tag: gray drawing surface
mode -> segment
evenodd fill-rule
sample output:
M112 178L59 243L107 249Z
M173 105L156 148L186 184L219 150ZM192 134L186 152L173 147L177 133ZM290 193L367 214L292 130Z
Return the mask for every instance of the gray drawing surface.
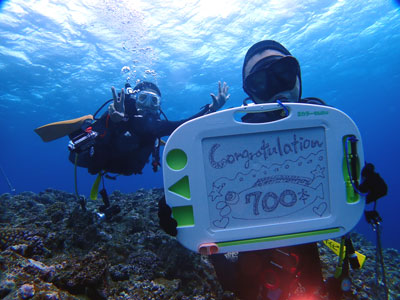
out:
M291 222L326 217L330 215L329 185L325 132L323 127L308 128L240 135L207 138L202 141L207 190L207 199L210 218L210 229L214 231L228 229L249 227L279 223Z

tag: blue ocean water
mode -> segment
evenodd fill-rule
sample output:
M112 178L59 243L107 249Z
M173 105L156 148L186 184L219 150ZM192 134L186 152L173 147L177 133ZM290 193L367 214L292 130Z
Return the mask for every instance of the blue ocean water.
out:
M157 83L162 91L163 101L162 106L169 119L176 120L190 116L212 100L208 94L217 92L218 80L226 81L230 87L231 98L225 107L239 106L245 97L241 84L241 71L244 55L251 45L263 39L274 39L285 45L299 61L302 69L303 95L322 98L329 104L347 113L356 123L361 131L366 161L373 163L389 185L389 195L378 202L378 209L383 219L383 246L400 249L400 241L397 236L400 189L397 172L400 166L398 138L400 102L400 13L398 1L306 0L255 0L246 2L237 0L144 1L78 0L71 1L47 0L13 0L0 2L0 135L1 147L0 166L17 192L29 191L38 192L51 188L74 192L73 166L68 160L67 138L44 144L32 129L47 123L75 118L95 111L102 104L111 97L110 86L122 88L127 79L131 83L145 79ZM107 189L128 192L162 186L162 175L146 167L142 176L119 177L116 181L107 181ZM88 195L95 177L88 174L86 170L78 169L79 193ZM363 218L356 229L374 242L376 236ZM11 191L6 178L0 174L0 194Z

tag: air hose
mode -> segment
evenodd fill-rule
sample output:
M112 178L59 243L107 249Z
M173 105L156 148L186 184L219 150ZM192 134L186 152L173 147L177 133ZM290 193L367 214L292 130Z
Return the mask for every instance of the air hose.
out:
M84 197L79 196L78 190L77 177L77 167L78 157L78 153L75 153L74 171L74 179L75 195L77 202L80 204L83 211L86 211L86 202Z

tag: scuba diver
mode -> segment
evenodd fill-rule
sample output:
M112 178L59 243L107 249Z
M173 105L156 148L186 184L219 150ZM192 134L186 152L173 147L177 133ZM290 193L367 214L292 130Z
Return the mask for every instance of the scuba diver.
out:
M90 174L98 174L97 187L101 178L103 182L103 188L100 192L104 203L101 210L109 209L108 197L104 187L103 175L111 179L116 179L107 173L123 175L141 174L144 167L152 155L152 166L154 173L160 168L159 151L162 137L170 135L177 127L187 121L216 111L222 107L229 97L227 84L219 82L219 88L218 95L210 94L213 103L206 105L196 114L188 118L177 121L169 121L161 109L161 93L159 89L154 83L143 81L132 88L128 82L118 95L114 87L111 88L113 98L102 105L94 114L71 120L53 123L34 129L46 142L68 135L70 139L68 147L70 151L69 160L75 164L75 175L77 166L87 168ZM84 210L86 201L78 195L75 178L75 187L77 198ZM95 118L102 108L111 102L107 110L100 118Z
M77 165L88 169L88 173L95 174L101 172L112 173L124 175L141 174L145 165L152 155L152 169L157 172L159 165L159 149L162 137L170 135L175 129L188 120L216 111L224 105L230 95L226 95L229 86L219 84L219 92L218 96L211 94L214 103L205 105L198 113L186 119L175 121L168 120L161 109L161 93L158 87L150 82L142 81L132 89L128 83L118 96L116 90L112 86L113 102L109 106L108 111L93 123L70 134L70 161L74 163L76 151L78 154ZM75 143L82 139L81 135L89 136L87 140L92 139L90 146L86 145L84 151L80 151L79 146Z
M318 294L325 293L326 291L322 273L317 242L286 247L254 251L240 252L236 255L212 254L210 258L222 287L233 292L242 300L277 300L296 299L296 297L310 297L306 299L318 299ZM244 106L249 100L257 104L278 102L282 105L282 109L260 113L251 113L243 116L242 121L248 123L260 123L278 120L287 116L283 102L293 102L309 104L326 105L320 98L301 98L302 90L300 66L297 60L286 48L276 41L264 40L255 44L248 50L244 59L242 72L243 88L249 97L244 100ZM159 201L159 213L160 225L167 234L177 236L177 222L171 217L171 210L164 198ZM385 184L381 178L378 183L363 177L362 187L364 192L380 197L387 193L380 188ZM364 171L363 175L370 176L376 174L373 170L370 174Z

